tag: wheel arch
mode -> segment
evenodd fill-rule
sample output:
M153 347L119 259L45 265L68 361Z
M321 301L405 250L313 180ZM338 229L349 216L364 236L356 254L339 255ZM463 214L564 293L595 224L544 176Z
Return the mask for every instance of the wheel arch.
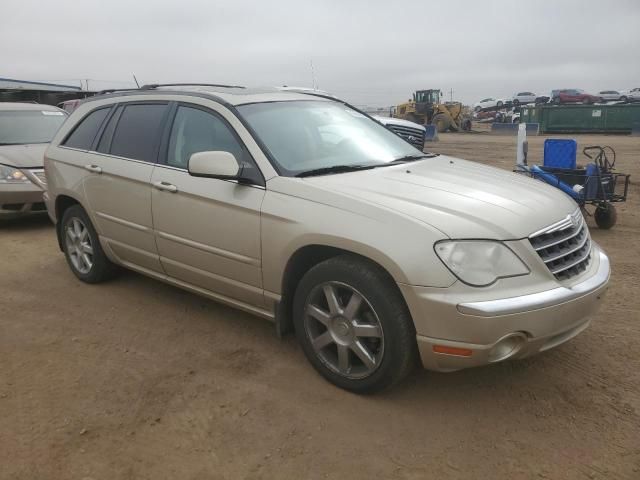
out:
M63 252L62 235L62 218L66 210L71 207L75 205L81 205L81 202L76 198L72 196L65 194L61 194L56 197L55 202L56 233L59 248Z
M290 256L283 271L281 282L281 296L276 308L276 323L278 334L282 335L293 332L293 320L292 316L293 302L297 285L305 274L316 265L331 258L344 255L353 256L370 264L384 273L403 299L405 299L397 285L397 281L407 280L403 278L399 279L389 271L400 267L394 264L389 268L390 259L385 259L381 262L368 255L364 255L353 250L325 244L309 244L298 248Z

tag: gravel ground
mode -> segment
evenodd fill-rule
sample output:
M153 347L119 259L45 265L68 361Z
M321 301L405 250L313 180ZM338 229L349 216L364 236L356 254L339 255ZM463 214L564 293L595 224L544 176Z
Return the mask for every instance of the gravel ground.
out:
M590 219L592 234L611 256L613 269L610 291L591 327L568 344L527 360L447 374L417 371L400 387L373 397L358 397L331 386L312 370L292 337L279 341L270 323L129 272L106 285L83 285L73 277L57 247L53 229L45 217L15 221L0 227L0 479L219 479L256 478L529 479L640 479L640 218L639 213L640 139L622 136L577 136L580 146L605 143L617 149L619 169L633 174L630 201L619 209L619 223L612 231L599 231ZM446 134L429 149L511 169L515 155L515 139L481 134ZM540 158L543 137L530 138L530 158Z

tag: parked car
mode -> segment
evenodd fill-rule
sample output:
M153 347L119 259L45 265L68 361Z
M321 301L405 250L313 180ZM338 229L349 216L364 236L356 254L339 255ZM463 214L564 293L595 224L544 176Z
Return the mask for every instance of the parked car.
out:
M589 104L602 102L602 98L598 96L592 95L580 89L561 89L559 90L553 90L551 94L551 103L561 104L568 103L582 103Z
M535 103L538 97L535 93L531 92L520 92L513 95L512 100L512 104L516 106L522 104Z
M571 198L552 186L510 172L451 157L419 151L375 121L338 100L304 93L207 86L151 86L142 90L93 97L80 104L46 150L47 208L56 228L59 244L74 275L87 284L109 279L119 265L274 321L280 333L293 329L311 365L330 382L354 392L373 392L394 384L409 372L418 354L424 367L443 372L526 357L562 344L586 329L609 280L609 259L591 237L581 213Z
M605 90L599 92L598 95L602 100L607 101L618 101L622 100L623 95L621 92L614 90ZM626 98L623 100L626 101Z
M424 147L426 129L424 126L414 122L397 118L374 116L372 117L415 147L422 151Z
M37 212L44 212L43 193L46 187L43 165L44 150L66 118L66 112L52 106L29 103L18 103L0 102L0 220L22 216Z
M57 105L59 108L64 110L69 113L73 112L77 107L83 100L84 99L71 99L58 103Z
M622 101L626 101L633 102L640 101L640 88L634 88L626 92L623 92L622 95L621 99Z
M504 105L504 100L500 99L486 98L474 104L474 110L477 112L489 108L500 107Z
M536 105L549 103L551 97L546 95L542 95L537 97L536 96L535 103Z

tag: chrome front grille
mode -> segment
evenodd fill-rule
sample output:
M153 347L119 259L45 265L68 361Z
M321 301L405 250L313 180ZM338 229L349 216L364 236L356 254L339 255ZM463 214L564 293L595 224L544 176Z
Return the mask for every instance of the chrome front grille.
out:
M422 151L424 144L424 131L421 129L398 125L388 125L388 128L395 132L398 135L411 144L417 147Z
M33 169L29 171L35 176L38 181L44 185L46 185L46 180L45 171L42 169Z
M591 256L591 241L588 229L579 209L573 214L558 222L536 233L529 237L530 243L554 276L559 280L567 280L585 271L589 264Z

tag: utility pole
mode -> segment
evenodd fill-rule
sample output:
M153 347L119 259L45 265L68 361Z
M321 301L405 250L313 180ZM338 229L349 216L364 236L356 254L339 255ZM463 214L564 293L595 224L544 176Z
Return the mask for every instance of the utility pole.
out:
M453 95L454 91L452 87L450 90L450 102L453 102Z

